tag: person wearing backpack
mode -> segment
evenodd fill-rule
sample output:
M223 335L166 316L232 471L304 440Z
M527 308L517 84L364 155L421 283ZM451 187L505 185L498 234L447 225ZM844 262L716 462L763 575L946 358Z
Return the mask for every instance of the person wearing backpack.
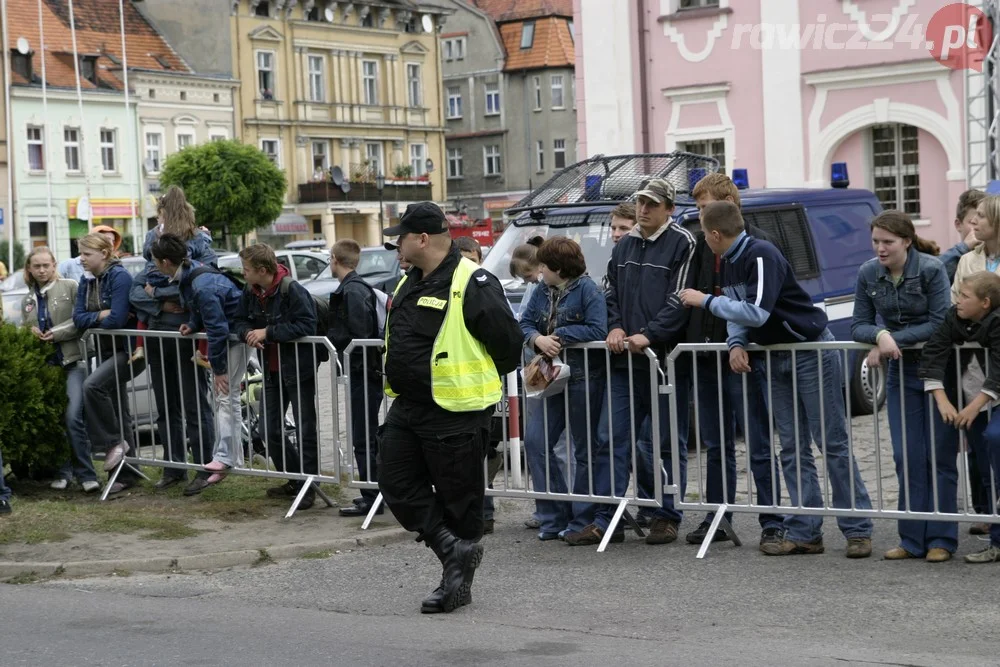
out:
M189 321L179 326L180 333L186 336L204 329L208 338L208 358L214 378L216 439L214 444L212 461L204 465L210 476L197 476L184 491L184 495L193 496L223 479L228 469L243 464L239 388L246 374L248 359L252 352L246 344L230 340L230 322L234 320L243 293L235 282L212 266L188 259L186 244L180 237L172 234L163 234L151 245L151 255L158 271L179 286L180 302L190 314Z
M279 264L272 248L259 243L244 248L239 254L247 286L242 295L233 324L237 337L260 351L264 377L260 416L263 439L267 446L269 456L278 471L288 473L319 474L316 405L316 372L325 348L308 344L295 344L296 339L317 334L317 302L307 290L291 278L287 269ZM303 484L302 480L290 480L286 484L268 489L267 496L282 498L298 496ZM293 410L298 448L284 436L285 416L290 404ZM308 509L315 503L315 492L311 487L300 502L299 509Z
M356 273L361 251L359 244L350 238L335 242L330 252L332 273L340 280L340 285L330 296L329 308L331 316L328 337L336 348L343 368L348 370L351 414L351 435L359 479L368 482L378 482L376 459L378 452L376 435L380 407L383 399L381 349L371 347L355 349L346 359L343 350L354 340L381 338L378 316L378 300L373 289ZM375 490L363 489L359 500L340 510L340 516L366 516L379 493ZM377 513L384 512L381 506Z

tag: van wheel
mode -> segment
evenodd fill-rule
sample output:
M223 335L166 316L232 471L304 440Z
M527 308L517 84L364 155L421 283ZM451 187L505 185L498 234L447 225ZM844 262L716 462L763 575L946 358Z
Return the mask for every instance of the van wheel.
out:
M850 384L851 394L851 409L853 415L869 415L874 413L876 406L880 408L884 405L886 393L886 381L884 372L880 369L870 368L867 363L867 355L857 353L853 366Z

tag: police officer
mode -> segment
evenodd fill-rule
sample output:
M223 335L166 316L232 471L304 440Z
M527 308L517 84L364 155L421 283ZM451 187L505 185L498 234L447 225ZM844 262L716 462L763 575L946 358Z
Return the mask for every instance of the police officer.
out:
M497 279L461 254L450 238L444 212L430 201L409 205L397 226L383 230L386 236L398 236L399 253L413 266L396 288L386 322L385 390L394 400L382 426L378 467L380 491L397 520L433 550L444 567L440 584L422 604L422 613L448 613L471 601L471 585L482 556L484 481L484 458L489 437L490 418L502 394L501 375L516 369L523 339Z

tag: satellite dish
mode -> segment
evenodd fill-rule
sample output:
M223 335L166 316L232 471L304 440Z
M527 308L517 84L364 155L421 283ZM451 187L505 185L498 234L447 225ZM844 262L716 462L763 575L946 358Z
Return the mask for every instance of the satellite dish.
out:
M77 204L76 215L75 217L80 220L87 221L91 220L91 205L88 197L84 196L78 200Z
M28 55L30 52L30 45L28 40L24 37L20 37L17 41L17 51L22 55Z
M425 32L430 33L434 31L434 21L432 17L428 14L424 14L421 20L423 28Z
M340 188L345 195L351 191L351 184L345 181L340 184Z
M428 172L433 172L435 167L433 160L428 158L425 163L425 170Z
M341 186L345 182L344 175L342 169L338 166L334 166L331 170L330 178L332 183L337 186Z
M335 14L333 8L327 7L324 12L324 16L327 22L332 23L334 22Z

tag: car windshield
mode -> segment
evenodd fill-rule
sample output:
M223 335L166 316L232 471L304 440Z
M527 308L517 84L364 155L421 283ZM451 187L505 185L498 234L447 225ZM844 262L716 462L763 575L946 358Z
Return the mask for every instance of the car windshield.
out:
M362 277L392 272L396 262L395 258L396 252L391 250L376 249L369 251L362 251L356 271ZM322 273L315 280L329 279L333 279L332 266L327 266Z
M236 254L219 257L217 263L219 269L235 269L240 270L242 267L239 255Z
M611 253L610 218L609 213L591 213L586 215L576 214L561 216L549 216L552 225L533 222L520 226L512 224L505 230L484 260L483 267L497 277L508 292L522 292L526 284L520 279L510 275L510 260L515 248L536 236L547 238L558 236L566 236L580 244L586 261L588 275L599 284L603 280Z

